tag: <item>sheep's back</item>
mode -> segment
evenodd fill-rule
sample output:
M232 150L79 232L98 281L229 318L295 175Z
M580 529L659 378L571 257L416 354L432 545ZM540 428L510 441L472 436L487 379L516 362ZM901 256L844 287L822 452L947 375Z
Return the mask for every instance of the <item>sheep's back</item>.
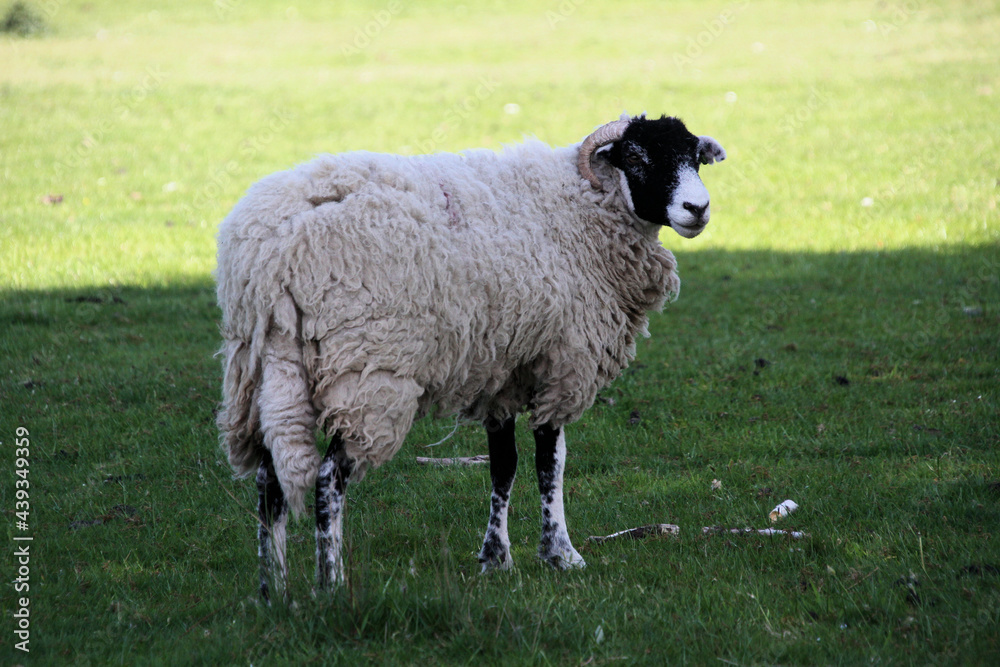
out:
M424 388L423 408L434 402L447 412L467 408L484 394L499 392L513 372L539 354L539 346L561 326L563 291L558 284L560 255L532 220L529 205L513 211L461 156L446 155L418 158L358 153L324 157L258 183L224 223L225 236L233 247L224 253L220 230L220 275L224 256L240 256L243 275L229 282L246 284L241 292L220 288L220 302L230 314L268 307L278 293L289 292L298 308L297 321L277 324L296 329L303 342L309 372L319 393L344 374L385 370L411 378Z

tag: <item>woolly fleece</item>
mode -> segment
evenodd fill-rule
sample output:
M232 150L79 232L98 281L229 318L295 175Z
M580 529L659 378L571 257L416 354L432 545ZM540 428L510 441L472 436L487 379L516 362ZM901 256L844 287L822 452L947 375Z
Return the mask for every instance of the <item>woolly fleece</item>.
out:
M657 240L660 227L642 221L631 210L615 170L600 159L593 161L606 191L596 191L577 171L578 145L555 149L535 140L494 151L484 150L410 157L362 152L325 156L257 182L220 225L218 236L218 301L223 314L224 397L218 419L223 446L238 476L256 472L263 446L271 451L277 475L292 509L300 512L321 460L314 440L317 427L341 434L357 477L395 455L414 420L433 408L483 421L488 415L500 420L530 408L532 425L560 427L577 419L635 355L635 336L646 333L647 311L656 310L680 291L675 259Z

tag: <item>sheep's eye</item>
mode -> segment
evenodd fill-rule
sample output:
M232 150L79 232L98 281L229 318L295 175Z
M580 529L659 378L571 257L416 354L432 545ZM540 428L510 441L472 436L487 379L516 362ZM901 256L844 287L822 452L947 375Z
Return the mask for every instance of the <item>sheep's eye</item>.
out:
M641 164L642 160L636 153L631 153L626 156L625 160L627 164L635 166Z

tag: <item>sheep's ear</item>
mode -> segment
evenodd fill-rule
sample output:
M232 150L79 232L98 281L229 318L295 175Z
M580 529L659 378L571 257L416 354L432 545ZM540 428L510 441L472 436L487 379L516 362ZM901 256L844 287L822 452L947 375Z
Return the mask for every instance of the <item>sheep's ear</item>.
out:
M711 164L725 160L726 156L726 151L717 141L708 136L698 136L697 158L700 164Z

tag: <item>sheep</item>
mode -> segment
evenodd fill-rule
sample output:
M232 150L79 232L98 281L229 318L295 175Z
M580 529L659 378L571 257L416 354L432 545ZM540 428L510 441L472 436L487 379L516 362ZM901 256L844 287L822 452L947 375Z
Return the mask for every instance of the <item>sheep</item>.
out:
M395 455L414 420L433 410L478 421L486 427L492 487L488 525L478 557L483 572L512 567L506 512L516 469L515 416L530 410L543 519L537 556L559 570L586 566L571 542L564 514L562 487L566 455L565 426L577 420L634 356L636 335L647 335L647 315L680 293L675 257L659 243L658 230L667 225L686 238L696 237L710 220L709 195L698 175L699 165L724 160L726 151L713 138L691 134L680 119L621 116L574 145L555 149L535 139L501 149L409 156L357 152L322 156L290 170L273 174L253 185L219 226L217 282L222 321L223 398L217 418L221 443L237 476L257 475L260 596L270 602L270 583L286 592L285 540L288 515L303 512L306 490L315 485L317 590L330 590L346 580L341 548L346 487ZM323 457L317 449L317 432L330 441Z

